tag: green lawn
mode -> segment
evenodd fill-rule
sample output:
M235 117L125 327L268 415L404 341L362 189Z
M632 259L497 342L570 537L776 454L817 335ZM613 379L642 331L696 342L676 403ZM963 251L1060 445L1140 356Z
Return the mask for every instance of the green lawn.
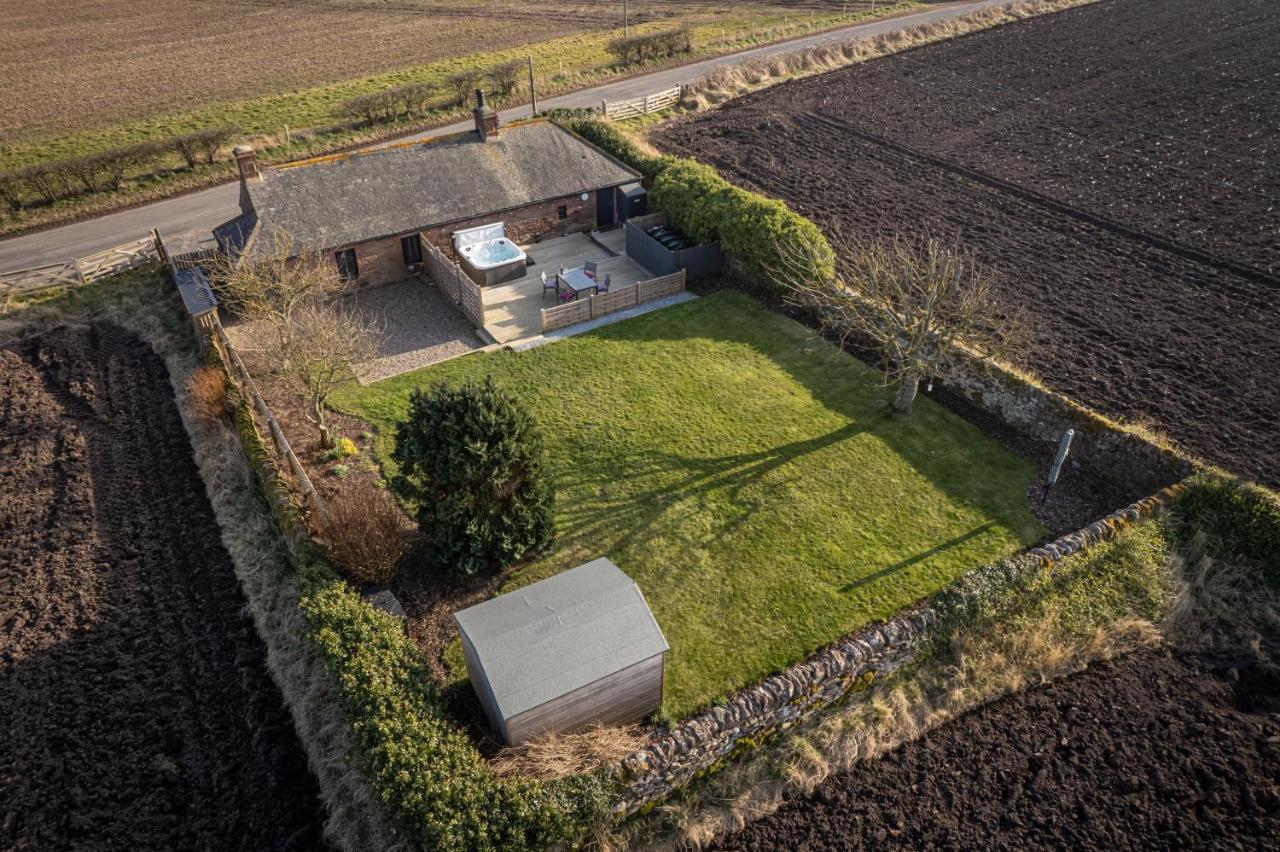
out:
M507 586L514 588L604 554L639 583L670 643L663 713L680 718L873 620L881 619L939 589L967 570L1034 542L1045 532L1029 511L1024 495L1034 469L972 426L923 397L905 420L887 412L890 393L873 370L831 346L814 333L736 293L721 293L652 313L526 352L475 354L341 394L337 406L364 418L377 429L376 448L385 467L396 421L406 413L409 389L441 380L454 383L488 374L523 398L543 426L556 493L558 539L552 553L517 570Z

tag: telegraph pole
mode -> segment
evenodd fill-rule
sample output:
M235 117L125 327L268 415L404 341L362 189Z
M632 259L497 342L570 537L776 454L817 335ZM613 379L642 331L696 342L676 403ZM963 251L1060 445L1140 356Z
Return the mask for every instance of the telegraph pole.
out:
M528 55L528 71L531 100L532 117L537 115L537 109L536 95L534 79L532 55Z

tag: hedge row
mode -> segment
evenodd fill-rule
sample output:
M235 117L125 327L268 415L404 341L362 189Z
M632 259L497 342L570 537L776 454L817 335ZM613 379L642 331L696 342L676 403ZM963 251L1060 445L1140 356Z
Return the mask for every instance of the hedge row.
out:
M676 29L614 39L607 43L605 48L607 52L614 56L620 65L629 65L657 59L666 58L692 51L692 33L686 26Z
M247 405L242 399L234 417L235 429L283 536L295 545L293 564L310 638L333 673L374 790L413 849L489 850L542 849L580 837L591 824L608 814L614 793L603 772L548 782L505 780L490 769L465 733L444 715L435 686L399 621L375 609L345 582L312 544L294 502L282 496L288 491Z
M108 190L119 191L130 173L154 161L163 153L172 152L180 155L190 168L201 162L213 163L219 150L237 133L236 129L227 127L174 136L160 141L143 142L84 156L0 172L0 196L15 213L25 206L27 197L33 195L51 204L62 198Z
M790 210L784 202L742 189L723 179L713 167L688 159L676 159L659 172L653 182L650 194L652 205L666 213L668 221L674 228L699 241L719 241L722 250L742 264L746 272L767 286L772 286L779 270L819 281L829 281L835 276L835 255L824 235L812 221Z
M672 226L698 241L719 241L722 249L742 264L746 272L769 287L780 270L819 280L831 280L835 274L835 253L815 223L791 210L784 202L740 188L721 177L713 167L691 159L645 153L626 132L594 115L577 112L550 113L557 121L651 179L650 206L664 212Z

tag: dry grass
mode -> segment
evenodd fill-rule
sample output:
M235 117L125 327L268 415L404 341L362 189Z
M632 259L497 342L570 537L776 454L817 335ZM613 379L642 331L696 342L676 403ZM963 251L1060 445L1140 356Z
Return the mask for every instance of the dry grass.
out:
M1204 536L1198 535L1174 558L1179 588L1172 607L1162 626L1163 632L1178 646L1213 651L1248 648L1261 665L1272 670L1280 667L1280 660L1276 659L1275 637L1280 637L1280 594L1264 583L1261 567L1241 560L1220 560L1208 553Z
M356 583L382 584L388 582L407 546L404 516L390 495L367 478L355 479L326 501L324 517L319 522L321 539L330 556L346 577Z
M610 838L607 844L621 848L640 845L654 849L705 848L715 840L777 810L788 796L807 795L830 776L877 757L997 697L1079 671L1092 661L1111 658L1161 642L1160 632L1149 622L1125 619L1086 638L1073 637L1063 627L1057 614L1053 612L1015 632L991 636L961 634L953 640L950 656L929 661L909 678L895 679L872 689L866 697L788 738L777 751L765 749L733 765L711 779L697 801L675 801L658 807L657 819L641 820L625 827L626 833Z
M527 777L549 780L588 772L605 765L616 763L642 746L645 738L637 726L605 726L595 725L581 732L564 734L548 734L517 747L505 748L491 759L491 767L501 775Z
M735 66L721 66L691 86L680 106L684 110L695 111L713 107L733 98L791 79L811 76L990 27L1094 2L1098 0L1025 0L1008 6L982 10L966 16L945 21L908 27L879 35L841 43L828 44L754 60Z
M227 414L227 383L225 374L220 370L210 367L200 367L193 371L187 381L188 404L192 415L199 419L209 421L216 420Z

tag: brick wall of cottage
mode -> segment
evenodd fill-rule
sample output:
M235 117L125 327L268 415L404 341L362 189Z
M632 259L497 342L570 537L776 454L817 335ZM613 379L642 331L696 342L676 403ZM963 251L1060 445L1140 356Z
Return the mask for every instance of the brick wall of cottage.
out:
M532 205L500 215L487 215L423 231L423 237L453 257L452 236L455 231L501 221L505 223L507 236L516 243L525 244L547 238L561 236L574 232L591 230L596 225L596 194L591 192L585 202L576 194ZM403 280L406 276L400 235L359 243L354 246L359 277L348 285L349 290L362 289ZM566 207L567 218L559 219L560 206Z

